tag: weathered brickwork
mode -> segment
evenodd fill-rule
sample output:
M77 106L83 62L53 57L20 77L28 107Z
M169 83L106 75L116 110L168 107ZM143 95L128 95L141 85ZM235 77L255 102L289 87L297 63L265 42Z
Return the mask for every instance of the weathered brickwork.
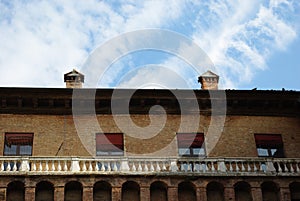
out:
M255 133L276 134L281 134L283 139L285 156L288 158L299 158L300 154L299 150L300 144L300 123L298 118L278 117L240 116L227 116L224 125L223 131L219 134L209 133L210 124L210 117L205 116L201 116L198 130L191 130L191 126L187 123L182 123L183 127L179 128L180 122L180 115L167 115L166 124L162 124L162 129L160 130L160 123L164 119L157 121L153 128L161 132L145 135L145 133L141 133L134 129L129 124L125 129L130 133L124 133L125 154L129 156L133 155L146 154L164 156L177 156L177 142L175 137L177 132L199 132L204 133L205 137L208 142L213 139L216 145L212 148L210 143L206 143L206 150L211 150L208 156L213 157L257 157L257 153L254 136ZM111 115L97 115L99 125L94 123L89 116L84 116L77 120L82 128L75 128L74 121L72 116L54 115L15 115L1 114L0 117L0 141L0 149L3 155L4 138L5 132L25 132L34 133L33 148L33 156L87 156L95 154L95 134L99 132L119 133L125 130L118 127ZM131 118L134 123L139 126L147 126L151 123L148 115L132 115ZM101 130L98 129L100 124ZM188 117L193 119L193 116ZM84 142L82 145L81 140ZM158 116L157 118L163 118Z

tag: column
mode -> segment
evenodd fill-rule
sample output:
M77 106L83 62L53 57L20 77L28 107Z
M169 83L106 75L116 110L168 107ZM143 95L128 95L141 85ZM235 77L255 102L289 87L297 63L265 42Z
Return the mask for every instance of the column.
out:
M119 187L112 187L112 201L121 201L121 189L123 188Z
M93 187L89 186L84 186L83 189L83 195L82 199L85 200L93 200Z
M25 201L30 201L35 200L35 187L29 186L25 186Z
M6 187L0 187L0 200L6 200Z
M207 199L206 188L204 187L198 187L196 190L197 201L206 201Z
M224 190L224 195L225 201L235 201L235 192L233 187L225 187Z
M291 196L289 187L281 187L280 190L280 200L283 201L289 201L291 200Z
M178 188L173 186L169 186L168 189L168 201L178 201Z
M54 189L54 201L64 201L64 186L55 186Z
M140 200L143 201L150 201L150 189L149 185L148 187L146 186L142 186L144 187L140 187Z
M263 200L261 187L259 186L251 186L251 190L253 201L261 201Z

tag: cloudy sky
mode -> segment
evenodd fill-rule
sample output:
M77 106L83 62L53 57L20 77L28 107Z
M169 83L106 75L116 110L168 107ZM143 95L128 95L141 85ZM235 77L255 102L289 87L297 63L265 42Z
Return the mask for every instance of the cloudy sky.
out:
M300 0L197 0L172 0L168 1L160 0L154 1L112 0L63 0L44 1L38 0L0 0L0 86L45 87L64 87L63 74L75 68L83 71L89 57L101 46L119 36L133 31L153 28L172 31L186 37L198 45L206 54L214 65L213 71L221 76L220 80L222 88L241 89L280 89L300 90ZM197 78L200 74L191 67L184 59L164 51L142 49L120 57L108 67L99 65L98 68L106 69L104 74L100 75L96 87L128 87L141 88L145 87L162 88L198 88ZM160 41L166 40L160 37Z

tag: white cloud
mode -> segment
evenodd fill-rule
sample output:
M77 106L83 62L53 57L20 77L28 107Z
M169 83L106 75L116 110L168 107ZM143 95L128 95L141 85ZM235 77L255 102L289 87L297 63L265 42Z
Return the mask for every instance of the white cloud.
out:
M145 28L165 28L178 31L193 38L208 55L216 65L217 71L223 79L222 83L225 88L234 88L246 82L250 82L257 71L267 68L266 63L269 55L276 50L285 50L288 46L297 36L298 27L296 14L299 10L300 4L298 0L278 0L262 1L258 0L248 1L241 0L237 1L233 0L191 1L187 0L169 1L100 1L96 0L78 1L67 0L62 2L57 0L53 1L15 1L0 1L0 36L1 40L0 51L0 71L1 77L0 86L32 86L63 87L63 74L75 67L80 68L88 56L95 48L111 38L125 32ZM179 74L186 79L191 87L197 86L188 65L176 58L168 58L160 64ZM121 64L107 75L103 82L104 86L113 86L118 78L127 70L131 70L135 68L133 59L129 57L123 61L128 63ZM163 79L164 71L153 72L149 70L147 74L152 74L159 78ZM130 86L134 86L134 80L139 83L136 76L131 76L132 80L123 81ZM167 78L169 86L179 87L174 79ZM142 75L140 71L136 71L137 75Z

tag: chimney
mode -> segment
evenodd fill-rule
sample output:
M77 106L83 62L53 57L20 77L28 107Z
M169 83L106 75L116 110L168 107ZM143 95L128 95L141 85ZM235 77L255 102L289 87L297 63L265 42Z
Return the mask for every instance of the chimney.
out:
M84 75L80 73L74 69L71 72L64 74L64 81L66 84L66 88L82 88L82 84L84 83Z
M206 90L217 90L218 88L219 76L216 74L208 70L208 71L203 74L202 75L198 77L198 82L201 83L201 89Z

